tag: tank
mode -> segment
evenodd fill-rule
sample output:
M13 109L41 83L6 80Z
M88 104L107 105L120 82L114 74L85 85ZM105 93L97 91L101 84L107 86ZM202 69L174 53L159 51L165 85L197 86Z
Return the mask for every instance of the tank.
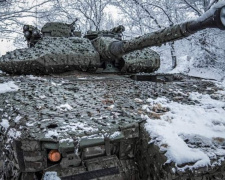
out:
M210 16L194 21L182 23L156 32L151 33L126 41L122 41L122 32L126 29L122 26L119 26L110 30L96 32L90 31L83 37L81 37L81 33L74 30L73 24L75 23L69 24L53 22L45 24L41 30L29 25L25 25L23 29L24 35L28 43L28 49L19 49L8 53L0 58L0 69L10 74L43 74L60 73L68 71L77 70L91 72L137 73L140 72L150 73L156 71L160 66L160 58L158 54L151 50L147 49L147 47L158 46L168 42L177 40L188 37L190 35L206 28L215 28L224 29L224 8L219 8Z
M0 75L0 82L9 81L12 87L11 93L0 93L0 178L4 179L34 180L68 179L85 180L90 179L113 180L117 179L126 180L135 179L139 180L152 179L178 179L185 180L193 177L192 171L186 176L181 173L173 174L174 163L169 168L166 164L165 152L161 152L158 147L150 143L151 139L146 132L144 126L145 120L140 116L143 112L143 99L152 98L168 95L171 100L176 96L176 90L190 92L197 89L196 84L204 92L213 87L209 82L187 77L166 75L147 75L154 81L164 82L159 86L154 82L136 82L125 76L119 75L141 72L153 72L160 67L160 56L155 52L145 48L184 38L200 30L207 28L216 28L225 29L225 7L218 9L210 16L195 21L183 23L127 41L122 40L123 26L119 26L107 31L87 32L85 36L81 38L81 33L74 30L73 24L57 23L47 23L40 31L36 28L28 25L24 26L24 33L29 48L12 51L1 57L0 62L0 69L11 74L19 74L19 76ZM200 169L195 175L210 179L224 177L224 170L221 176L215 169L211 169L212 175L208 176L208 170ZM161 107L162 109L156 108L155 112L151 112L151 117L170 110ZM164 84L165 81L174 81L184 78L184 82ZM134 74L131 78L143 80L143 76ZM195 103L183 96L183 103ZM37 74L46 76L37 77L29 74ZM65 72L71 71L72 75ZM14 86L13 82L19 86Z

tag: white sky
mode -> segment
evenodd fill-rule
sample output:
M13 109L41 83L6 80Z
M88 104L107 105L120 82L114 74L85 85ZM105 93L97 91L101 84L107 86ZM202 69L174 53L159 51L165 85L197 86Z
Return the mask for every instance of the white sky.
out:
M13 40L6 40L0 39L0 56L1 56L5 54L6 54L7 51L11 51L15 49L14 45L13 44Z
M105 10L106 13L110 13L112 15L113 19L117 20L119 17L119 12L118 8L114 7L116 6L109 5L108 6Z

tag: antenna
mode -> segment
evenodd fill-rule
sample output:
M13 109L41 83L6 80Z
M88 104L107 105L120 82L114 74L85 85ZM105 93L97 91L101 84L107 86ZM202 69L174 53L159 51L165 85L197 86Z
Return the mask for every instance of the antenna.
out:
M35 14L36 18L36 22L35 26L37 27L38 20L37 13L37 0L35 0L36 4L36 7L35 12L36 10Z

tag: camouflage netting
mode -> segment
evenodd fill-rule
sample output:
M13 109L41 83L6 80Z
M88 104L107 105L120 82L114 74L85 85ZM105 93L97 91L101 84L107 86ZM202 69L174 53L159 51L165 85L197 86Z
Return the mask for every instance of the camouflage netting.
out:
M57 72L64 72L73 69L81 70L94 69L100 65L100 59L99 55L95 50L91 43L88 39L72 37L71 38L53 37L45 37L36 44L34 48L19 49L9 52L5 55L0 58L0 69L3 71L14 74L47 74Z
M71 147L73 151L78 152L79 147L99 140L105 135L111 135L111 139L117 138L123 135L124 140L122 141L120 146L126 153L119 156L121 162L132 167L134 166L132 162L121 160L124 158L130 158L136 160L139 170L139 177L135 179L158 179L167 180L178 179L184 180L197 179L223 179L225 170L224 162L219 166L198 169L184 172L174 171L176 167L174 163L165 163L167 159L164 151L161 151L157 145L153 143L149 144L151 138L145 128L140 115L147 115L151 118L156 118L160 115L156 112L144 112L142 108L144 100L151 98L155 99L160 96L165 96L169 99L180 103L189 104L196 104L197 102L188 100L184 94L193 91L204 93L212 95L220 89L210 82L192 78L183 77L185 81L170 83L138 82L118 76L78 76L65 76L53 77L47 76L42 78L30 76L24 76L16 77L4 76L0 77L0 82L13 81L21 88L17 91L0 94L1 138L5 144L1 144L5 160L5 172L10 172L16 176L18 172L15 167L17 164L14 152L17 144L24 143L21 147L25 154L26 161L30 161L29 155L33 155L37 158L36 161L45 161L42 154L36 157L36 151L41 149L38 141L42 141L42 146L50 148L56 146L53 142L59 143L59 148ZM135 130L122 133L124 127L134 123L141 123L140 128L140 132ZM30 162L26 170L40 170L44 168L39 162ZM135 142L135 146L127 147L126 143ZM137 138L132 140L128 138L139 136L139 141ZM86 138L92 139L88 142L81 140ZM182 91L177 99L177 90ZM54 144L47 144L52 141ZM201 146L197 142L196 146ZM65 174L66 170L61 172Z
M133 73L131 72L148 72L150 73L156 71L160 66L160 58L159 54L152 50L145 48L147 49L139 50L135 51L122 56L122 57L124 61L124 65L121 71Z

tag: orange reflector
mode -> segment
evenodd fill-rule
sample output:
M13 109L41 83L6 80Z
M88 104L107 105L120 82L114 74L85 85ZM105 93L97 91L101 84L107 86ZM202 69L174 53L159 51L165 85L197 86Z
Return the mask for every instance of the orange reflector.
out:
M59 150L51 150L48 155L49 160L53 162L56 162L60 160L61 158L61 156L59 152L57 151Z

